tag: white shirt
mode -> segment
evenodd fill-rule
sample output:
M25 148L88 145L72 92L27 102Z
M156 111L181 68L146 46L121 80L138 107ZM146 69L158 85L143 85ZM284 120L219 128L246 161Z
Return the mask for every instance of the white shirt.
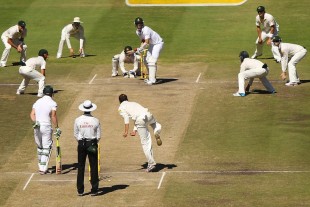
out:
M132 118L132 120L136 120L139 116L144 115L148 112L148 109L135 102L133 102L123 101L120 105L118 110L120 115L124 118L124 122L125 124L129 124L129 118Z
M101 137L101 127L99 119L96 118L89 114L85 114L75 119L74 128L74 136L77 140L88 139L96 139L99 141Z
M57 110L57 104L50 96L46 95L43 96L43 97L39 99L34 103L32 108L35 109L35 113L36 121L37 121L41 124L39 125L51 125L51 112Z
M68 48L72 48L71 46L70 39L69 41L70 36L78 36L78 37L80 40L80 49L84 48L83 47L84 40L85 38L84 33L84 29L82 25L78 25L80 26L77 28L73 27L73 25L71 24L67 24L62 30L62 39L65 39L67 43Z
M258 14L256 17L256 26L257 26L261 27L262 31L263 31L268 34L270 31L272 26L275 26L275 30L273 35L271 34L269 35L272 35L268 37L270 37L274 36L275 34L276 36L279 31L279 26L275 20L273 16L267 13L264 14L264 19L262 23Z
M27 60L26 62L26 66L27 66L35 70L36 68L45 69L46 69L46 62L42 56L37 56L39 57L34 57Z
M19 28L18 25L17 25L10 27L10 28L3 32L1 37L5 37L10 38L14 40L15 39L25 38L27 35L27 31L26 27L23 31L24 32L19 32Z
M139 59L140 56L136 55L135 53L131 55L127 56L126 56L124 51L122 51L119 55L119 65L122 71L125 70L126 70L125 67L125 63L134 63L134 67L133 70L136 71L138 69Z
M245 58L240 66L240 72L244 72L244 71L253 69L262 68L262 67L264 64L264 63L256 59L246 58Z
M287 68L288 63L288 59L295 55L297 53L305 49L304 47L296 44L286 43L282 43L282 41L279 45L279 49L281 56L281 63L282 71L285 72Z
M139 36L140 40L150 39L149 44L154 44L152 45L158 44L163 42L163 40L158 33L157 33L153 30L147 26L144 26L141 31L141 33L137 28L136 33Z

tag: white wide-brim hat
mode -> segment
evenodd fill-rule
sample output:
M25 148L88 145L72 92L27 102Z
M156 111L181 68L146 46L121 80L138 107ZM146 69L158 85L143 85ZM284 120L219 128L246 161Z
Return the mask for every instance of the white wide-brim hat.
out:
M85 100L82 104L79 105L79 110L86 112L90 112L96 110L97 106L97 105L93 103L89 100Z
M84 23L80 21L80 17L74 17L74 18L73 22L82 23Z

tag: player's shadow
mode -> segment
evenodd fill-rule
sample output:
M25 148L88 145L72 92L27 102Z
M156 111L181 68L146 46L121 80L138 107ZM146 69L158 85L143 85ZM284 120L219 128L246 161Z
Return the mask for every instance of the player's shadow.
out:
M250 91L250 94L271 94L269 91L265 90L258 89L254 89Z
M126 189L128 186L129 188L129 185L121 184L119 185L114 185L110 187L103 187L98 189L98 196L113 192L114 191Z
M75 55L63 56L60 58L81 58L79 55L75 54ZM92 54L88 54L84 57L82 58L86 58L95 56L97 56Z
M70 164L63 164L62 166L62 170L61 174L67 174L72 171L77 170L78 166L78 163L74 163ZM56 172L56 166L53 166L47 170L51 173L52 173L52 174Z
M158 172L164 169L172 169L178 166L174 164L166 164L158 163L157 162L156 167L152 172ZM140 166L142 166L142 169L147 169L148 163L146 163Z
M300 80L301 83L306 83L310 82L310 80Z
M37 96L38 93L24 93L26 94L33 95L33 96ZM58 93L62 91L65 91L63 90L54 90L54 94Z
M158 78L156 81L156 86L158 84L162 84L174 81L177 81L179 79L175 78Z

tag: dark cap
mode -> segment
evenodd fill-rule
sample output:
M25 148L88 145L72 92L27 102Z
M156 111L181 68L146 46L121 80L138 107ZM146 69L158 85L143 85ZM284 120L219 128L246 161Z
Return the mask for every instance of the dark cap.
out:
M26 26L26 25L25 21L21 20L18 22L18 25L22 27L23 28L27 27Z
M38 56L42 56L43 58L44 54L46 54L48 55L48 51L46 49L42 49L38 52Z
M265 7L264 6L261 6L257 7L257 12L265 12Z

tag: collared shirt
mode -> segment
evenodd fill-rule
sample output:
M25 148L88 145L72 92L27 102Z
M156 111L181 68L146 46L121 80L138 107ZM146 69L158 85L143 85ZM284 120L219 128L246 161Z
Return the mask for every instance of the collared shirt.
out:
M85 38L84 33L84 29L82 25L78 25L80 26L77 28L76 28L71 24L67 24L62 30L62 39L65 40L66 40L68 48L72 48L71 46L70 39L69 41L70 36L73 36L78 35L78 37L80 40L80 48L83 48L84 40Z
M24 32L19 32L19 27L20 26L16 25L14 26L13 26L8 29L2 33L2 37L8 37L6 38L16 39L25 38L27 35L27 31L26 27L23 31Z
M46 69L46 62L42 56L37 56L39 57L34 57L27 60L26 62L26 66L27 66L35 70L36 68L45 69Z
M119 55L119 65L122 70L126 70L125 67L125 63L133 63L134 65L134 66L133 70L137 70L138 69L139 61L140 56L135 54L134 54L127 56L126 56L124 51L122 51Z
M136 34L138 35L141 40L150 39L149 44L154 44L152 45L158 44L163 42L163 40L158 33L157 33L149 27L148 26L144 26L141 31L141 32L137 30L136 29Z
M288 59L295 55L297 53L305 49L304 47L296 44L288 43L283 43L281 42L278 47L282 58L281 59L281 63L282 71L285 72L287 68L288 63Z
M35 109L35 113L36 121L37 121L41 124L39 125L51 125L51 112L57 110L57 104L50 96L44 95L43 97L39 99L34 103L32 108Z
M256 26L257 26L261 27L262 31L267 32L265 33L269 33L271 29L272 26L275 26L275 32L274 30L275 36L279 31L279 26L272 15L267 13L265 13L264 15L264 19L265 20L261 21L259 15L256 16Z
M84 114L79 117L75 119L74 128L74 136L77 140L88 139L96 139L99 141L101 137L101 127L99 119L98 119L94 117L90 114Z
M264 63L256 59L246 58L245 58L240 66L240 72L244 72L244 71L253 69L262 68L262 67L264 64Z
M124 118L124 122L125 124L129 124L129 118L133 119L131 120L136 120L137 118L138 117L147 113L148 111L148 109L135 102L123 101L120 105L118 110L120 115Z

